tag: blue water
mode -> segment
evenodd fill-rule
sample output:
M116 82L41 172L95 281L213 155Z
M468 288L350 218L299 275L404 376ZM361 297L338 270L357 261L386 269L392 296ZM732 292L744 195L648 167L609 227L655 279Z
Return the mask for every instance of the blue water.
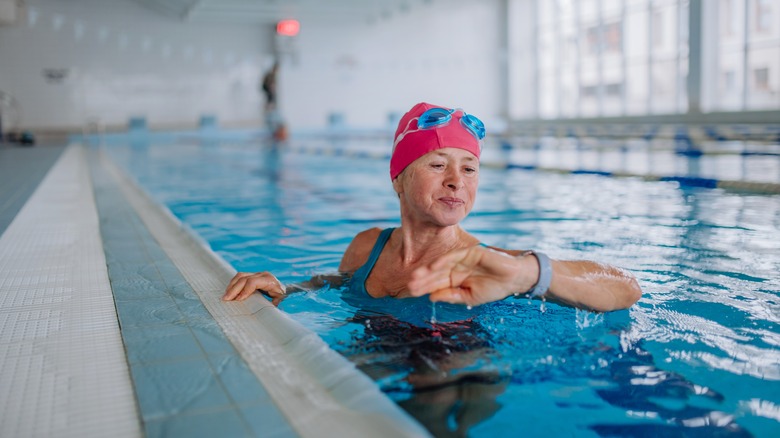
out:
M780 424L780 197L726 192L715 189L684 189L675 183L483 168L479 196L473 212L462 225L485 243L513 249L536 248L558 259L591 259L623 267L636 275L645 293L630 310L596 315L552 304L515 298L474 308L430 303L426 299L402 300L351 297L336 285L290 296L279 307L312 330L378 382L383 391L438 436L779 436ZM271 270L284 282L304 281L313 275L336 272L343 251L356 233L374 225L381 228L399 225L398 202L390 185L386 159L271 151L259 144L209 144L112 147L110 154L155 197L192 228L239 271ZM383 151L384 144L362 140L356 142L293 145Z

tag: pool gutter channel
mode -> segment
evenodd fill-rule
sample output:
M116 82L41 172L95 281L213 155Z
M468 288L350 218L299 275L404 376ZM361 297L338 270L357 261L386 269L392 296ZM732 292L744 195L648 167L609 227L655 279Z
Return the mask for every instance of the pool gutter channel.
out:
M100 150L98 163L115 179L123 194L155 239L184 277L269 394L294 430L303 437L340 436L373 437L429 436L428 432L385 395L371 379L356 369L354 365L332 349L316 334L300 325L261 296L255 295L242 302L223 302L221 296L225 286L235 273L234 269L212 250L204 240L179 220L165 207L155 201Z

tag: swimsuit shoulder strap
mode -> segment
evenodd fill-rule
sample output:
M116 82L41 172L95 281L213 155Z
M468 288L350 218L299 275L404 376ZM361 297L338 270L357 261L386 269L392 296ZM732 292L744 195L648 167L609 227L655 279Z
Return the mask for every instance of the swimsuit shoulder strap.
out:
M365 287L365 283L377 260L395 228L391 227L383 230L380 234L372 249L368 259L365 264L360 267L353 275L351 282L352 288L358 288L362 290L362 292L367 294Z

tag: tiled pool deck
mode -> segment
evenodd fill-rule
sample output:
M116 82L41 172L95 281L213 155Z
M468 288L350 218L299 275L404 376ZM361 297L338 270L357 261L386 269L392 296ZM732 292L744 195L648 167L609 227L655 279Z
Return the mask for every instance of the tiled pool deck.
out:
M342 357L332 352L317 336L302 328L257 295L243 303L222 303L220 293L234 272L195 236L144 193L97 148L74 146L0 147L0 394L0 436L263 436L426 436L423 430ZM742 154L737 174L733 155L697 158L677 155L672 151L622 151L619 156L603 159L609 153L582 147L558 148L495 148L485 152L485 162L502 167L675 180L685 184L780 193L780 156ZM312 153L383 156L383 152L375 153L308 142L290 149ZM644 163L649 167L628 172L624 167L613 167L625 162Z
M380 392L376 385L325 344L258 296L243 303L221 303L220 292L233 272L161 207L153 203L98 151L75 145L67 147L0 148L2 183L0 221L0 385L3 395L0 405L0 436L357 436L426 436L427 432Z

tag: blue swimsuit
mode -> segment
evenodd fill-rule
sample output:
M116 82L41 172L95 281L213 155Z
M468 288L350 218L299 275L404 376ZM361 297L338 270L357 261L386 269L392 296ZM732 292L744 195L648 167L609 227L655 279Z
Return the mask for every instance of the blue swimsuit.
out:
M353 275L350 281L349 287L349 291L353 293L370 296L365 287L365 283L368 277L391 235L395 228L391 227L383 230L380 234L365 264L360 267ZM481 246L488 247L484 243L480 243Z
M391 227L383 230L380 234L365 264L360 267L353 275L351 279L349 288L350 292L365 295L369 295L365 287L365 283L377 260L395 228Z

